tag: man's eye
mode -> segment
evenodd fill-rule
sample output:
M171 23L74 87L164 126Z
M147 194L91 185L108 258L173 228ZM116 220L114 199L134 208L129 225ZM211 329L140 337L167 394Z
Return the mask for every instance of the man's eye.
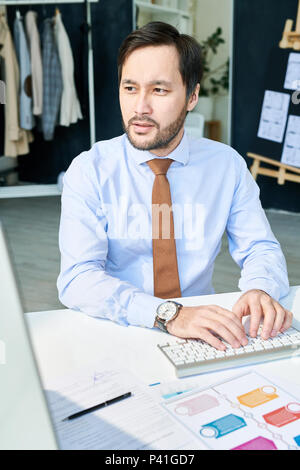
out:
M132 92L136 90L136 88L132 86L129 86L124 88L127 90L125 91Z
M155 88L155 91L159 93L159 94L163 94L167 93L167 90L160 88Z

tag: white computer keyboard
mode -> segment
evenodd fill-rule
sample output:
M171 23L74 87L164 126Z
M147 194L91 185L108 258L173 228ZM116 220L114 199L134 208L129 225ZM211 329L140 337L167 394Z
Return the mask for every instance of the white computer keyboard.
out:
M216 349L201 340L188 340L172 337L168 343L158 344L158 346L171 362L175 368L178 377L199 374L206 372L234 367L285 358L294 355L300 354L300 331L293 327L289 328L286 332L278 334L275 338L264 340L260 338L261 326L260 328L257 337L253 338L247 335L248 343L245 347L233 348L224 341L227 348L224 352Z

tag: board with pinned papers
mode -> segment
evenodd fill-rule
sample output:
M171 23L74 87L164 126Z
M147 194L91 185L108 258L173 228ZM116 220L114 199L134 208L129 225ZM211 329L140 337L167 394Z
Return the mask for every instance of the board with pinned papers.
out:
M265 82L265 89L260 106L257 111L257 132L253 137L251 147L247 155L254 160L251 170L254 179L260 174L277 178L278 184L282 185L287 181L300 182L300 125L300 47L294 47L297 43L297 30L300 38L300 1L295 32L291 32L292 19L287 21L283 37L278 46L274 47L270 55ZM287 42L286 37L293 37L293 42Z
M257 126L256 133L253 137L251 146L247 156L254 159L251 172L255 180L258 174L275 177L281 186L287 181L300 182L300 66L300 52L295 52L274 48L271 54L268 66L268 75L265 81L265 89L260 106L257 112Z

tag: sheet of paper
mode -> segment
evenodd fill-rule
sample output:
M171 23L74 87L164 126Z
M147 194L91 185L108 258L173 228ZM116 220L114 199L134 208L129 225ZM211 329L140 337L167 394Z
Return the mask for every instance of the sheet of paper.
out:
M65 450L78 449L140 450L149 449L165 450L170 449L175 450L206 449L205 445L198 440L192 433L181 425L158 403L147 392L147 388L132 376L123 371L113 369L111 364L104 363L98 366L96 370L82 376L82 374L67 378L63 382L51 385L46 391L47 398L59 443L60 448ZM130 391L132 396L124 400L80 417L70 421L61 421L66 417L76 412Z
M266 90L265 92L261 115L259 127L258 132L258 137L280 143L282 142L284 134L287 119L290 97L290 95L286 93L274 92L275 91Z
M279 449L300 450L300 399L295 397L292 389L288 392L273 381L253 371L244 374L230 378L220 383L188 393L184 393L180 398L167 401L164 405L167 410L198 437L201 441L211 449L234 450L274 450Z
M296 90L300 88L300 53L290 52L289 57L286 75L285 79L284 86L285 89Z
M287 129L285 139L281 160L281 162L293 166L300 167L300 116L290 115L288 121Z
M179 396L197 389L202 388L215 382L222 380L226 380L232 377L236 376L236 369L228 370L218 371L207 374L203 374L197 375L178 378L174 380L170 381L149 384L149 391L156 401L162 403L174 398L179 398Z

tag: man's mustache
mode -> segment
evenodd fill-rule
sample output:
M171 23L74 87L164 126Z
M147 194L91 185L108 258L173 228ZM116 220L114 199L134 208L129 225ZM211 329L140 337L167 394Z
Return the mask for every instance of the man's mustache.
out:
M153 125L158 128L159 128L159 126L156 122L149 118L148 118L134 117L136 118L131 118L128 123L129 126L133 124L135 122L141 122L146 123L146 122Z

